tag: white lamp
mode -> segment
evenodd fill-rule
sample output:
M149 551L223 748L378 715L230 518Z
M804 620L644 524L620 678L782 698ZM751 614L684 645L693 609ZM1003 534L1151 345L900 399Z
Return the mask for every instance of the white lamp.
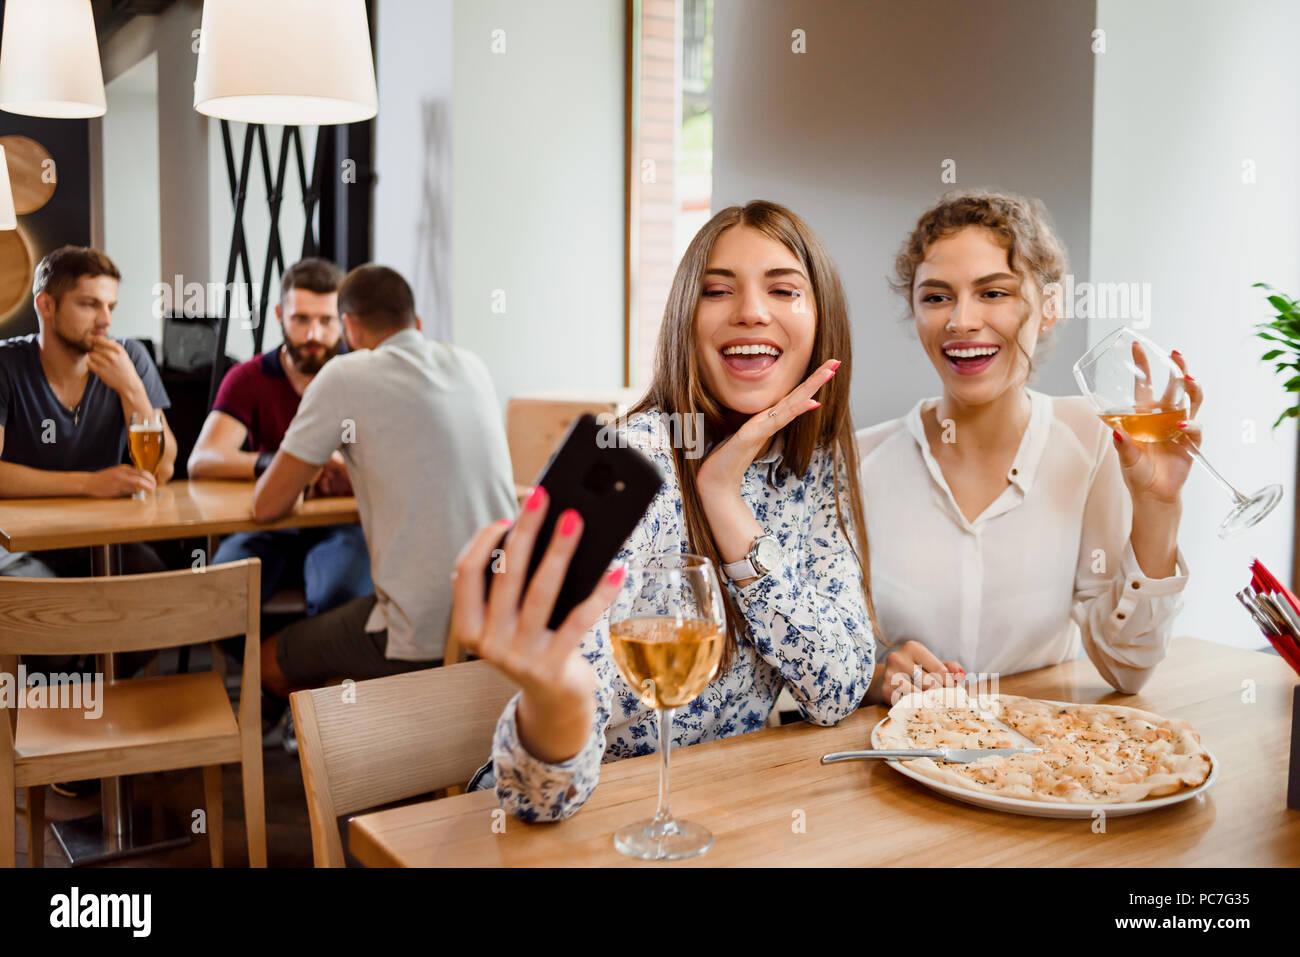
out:
M204 0L194 98L196 111L216 118L253 123L293 125L323 125L349 123L369 119L377 114L377 95L365 0Z
M4 10L3 37L0 43L0 110L26 115L59 118L84 118L102 116L107 110L91 0L8 0Z
M4 148L0 145L0 230L12 230L17 228L15 208Z

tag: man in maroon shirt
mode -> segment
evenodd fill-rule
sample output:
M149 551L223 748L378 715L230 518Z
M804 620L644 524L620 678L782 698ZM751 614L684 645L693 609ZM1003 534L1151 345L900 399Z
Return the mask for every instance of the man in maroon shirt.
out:
M293 265L283 274L281 300L274 310L282 330L283 345L232 367L225 377L187 465L190 478L257 478L266 470L298 408L302 392L328 360L339 353L343 343L336 299L343 272L325 259L307 258ZM360 524L328 527L239 533L225 537L212 560L216 564L256 556L262 561L262 597L264 601L281 586L302 583L309 616L373 593L368 551ZM308 495L350 495L353 491L341 456L336 452L314 481Z

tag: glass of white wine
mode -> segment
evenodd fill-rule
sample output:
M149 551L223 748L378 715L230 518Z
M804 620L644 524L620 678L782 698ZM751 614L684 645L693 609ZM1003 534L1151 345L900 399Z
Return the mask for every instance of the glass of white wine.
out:
M714 567L706 558L687 554L666 554L628 562L624 585L610 610L610 639L613 656L625 681L646 704L657 709L659 725L660 779L658 808L654 818L636 822L618 830L613 840L619 851L634 857L655 860L677 859L701 854L713 844L713 834L701 825L672 818L669 800L669 756L674 709L689 704L703 691L717 672L727 632L723 595Z
M131 415L128 436L128 444L129 454L133 464L137 469L154 474L161 460L164 450L165 434L162 424L161 413L155 410L143 415L134 411ZM144 490L137 490L131 497L136 500L146 500L148 495Z
M1081 389L1105 423L1141 442L1179 442L1233 498L1234 506L1219 526L1219 537L1227 538L1258 523L1276 506L1282 495L1282 487L1273 483L1246 497L1213 468L1195 444L1179 429L1179 423L1189 418L1190 408L1183 372L1168 354L1148 338L1125 327L1109 333L1073 365L1073 373Z

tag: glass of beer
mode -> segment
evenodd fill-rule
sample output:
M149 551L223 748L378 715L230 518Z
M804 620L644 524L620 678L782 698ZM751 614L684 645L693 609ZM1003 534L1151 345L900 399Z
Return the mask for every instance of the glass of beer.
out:
M624 585L610 610L610 641L614 659L625 681L644 704L658 710L660 769L658 808L653 819L640 820L617 831L613 840L618 850L633 857L655 860L677 859L704 853L713 843L713 835L702 825L674 819L669 804L669 757L674 710L689 704L703 691L717 672L727 632L722 590L712 564L705 558L687 554L666 554L628 562Z
M163 429L161 413L156 410L146 414L132 413L129 427L128 440L129 454L133 464L137 469L153 474L161 460L164 449L165 434ZM136 500L144 500L149 496L144 490L137 490L131 497Z
M1074 364L1073 371L1081 390L1106 424L1141 442L1177 442L1206 469L1234 500L1233 507L1218 528L1220 537L1227 538L1256 524L1276 506L1282 495L1282 487L1272 484L1245 496L1217 472L1191 440L1179 428L1179 423L1189 418L1190 404L1182 371L1172 358L1153 342L1128 328L1120 328L1107 335Z

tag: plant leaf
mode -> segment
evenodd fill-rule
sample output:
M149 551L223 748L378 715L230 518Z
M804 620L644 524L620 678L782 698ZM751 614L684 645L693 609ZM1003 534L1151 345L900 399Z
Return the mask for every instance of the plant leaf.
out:
M1283 354L1283 350L1275 349L1266 353L1261 357L1261 361L1267 361L1272 360Z

